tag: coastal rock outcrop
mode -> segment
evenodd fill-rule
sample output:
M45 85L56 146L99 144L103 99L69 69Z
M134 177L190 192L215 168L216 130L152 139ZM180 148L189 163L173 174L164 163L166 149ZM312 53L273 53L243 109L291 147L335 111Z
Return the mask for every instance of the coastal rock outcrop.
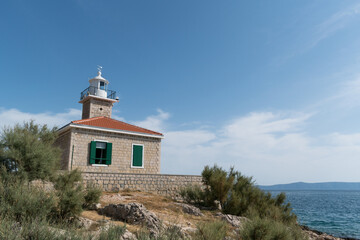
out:
M221 218L223 220L227 222L233 226L234 227L238 228L242 228L243 224L250 220L249 219L245 217L238 216L227 214L223 214L219 212L215 215Z
M301 226L302 230L308 235L310 240L357 240L353 238L341 238L335 237L319 231L308 228L310 227L305 226Z
M185 213L192 215L199 216L203 216L203 215L200 210L200 209L194 206L188 204L182 203L175 203L178 205L182 207L182 211Z
M140 225L145 224L149 230L151 234L156 235L158 234L160 230L162 225L158 217L152 212L147 210L142 204L138 203L130 203L128 204L111 204L101 209L98 209L98 213L113 218L114 220L118 220L126 222L130 224Z

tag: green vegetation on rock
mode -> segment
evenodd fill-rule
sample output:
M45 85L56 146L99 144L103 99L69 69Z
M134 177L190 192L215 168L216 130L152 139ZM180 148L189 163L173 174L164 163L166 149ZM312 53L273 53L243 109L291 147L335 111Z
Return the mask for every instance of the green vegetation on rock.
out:
M245 225L241 235L243 239L251 239L255 240L259 239L302 239L304 238L300 232L300 228L296 225L296 216L291 211L290 203L285 203L286 197L284 192L274 197L269 193L263 191L256 186L251 177L244 176L239 172L231 168L228 172L215 165L212 167L206 166L202 173L202 180L205 188L197 186L192 186L182 189L180 193L184 200L189 203L201 206L213 208L220 208L224 214L228 214L240 216L244 216L250 219Z

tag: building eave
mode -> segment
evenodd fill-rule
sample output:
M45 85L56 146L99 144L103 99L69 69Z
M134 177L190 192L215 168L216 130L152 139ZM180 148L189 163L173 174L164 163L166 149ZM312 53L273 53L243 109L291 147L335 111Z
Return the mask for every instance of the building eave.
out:
M142 133L135 132L123 130L107 128L99 127L92 126L79 124L70 123L66 125L58 130L59 134L69 129L73 128L77 128L91 130L106 132L123 134L137 136L148 137L162 139L165 137L163 135L159 135Z
M57 133L60 134L70 129L69 126L71 123L70 123L68 124L67 124L58 129L57 128Z

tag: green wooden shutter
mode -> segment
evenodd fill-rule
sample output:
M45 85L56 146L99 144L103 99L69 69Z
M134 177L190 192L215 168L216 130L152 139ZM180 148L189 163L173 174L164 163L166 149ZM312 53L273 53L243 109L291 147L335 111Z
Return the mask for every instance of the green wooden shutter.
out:
M112 143L107 143L106 146L106 163L107 165L111 165L112 151Z
M90 151L89 164L95 164L96 152L96 141L91 141L90 146Z
M133 166L138 167L142 167L143 165L143 146L137 145L133 145Z

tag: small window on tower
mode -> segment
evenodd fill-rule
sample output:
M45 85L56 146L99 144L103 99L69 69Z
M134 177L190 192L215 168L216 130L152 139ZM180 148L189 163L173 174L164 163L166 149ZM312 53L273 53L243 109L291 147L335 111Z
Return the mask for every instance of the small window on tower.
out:
M105 82L101 81L100 82L100 89L105 90Z

